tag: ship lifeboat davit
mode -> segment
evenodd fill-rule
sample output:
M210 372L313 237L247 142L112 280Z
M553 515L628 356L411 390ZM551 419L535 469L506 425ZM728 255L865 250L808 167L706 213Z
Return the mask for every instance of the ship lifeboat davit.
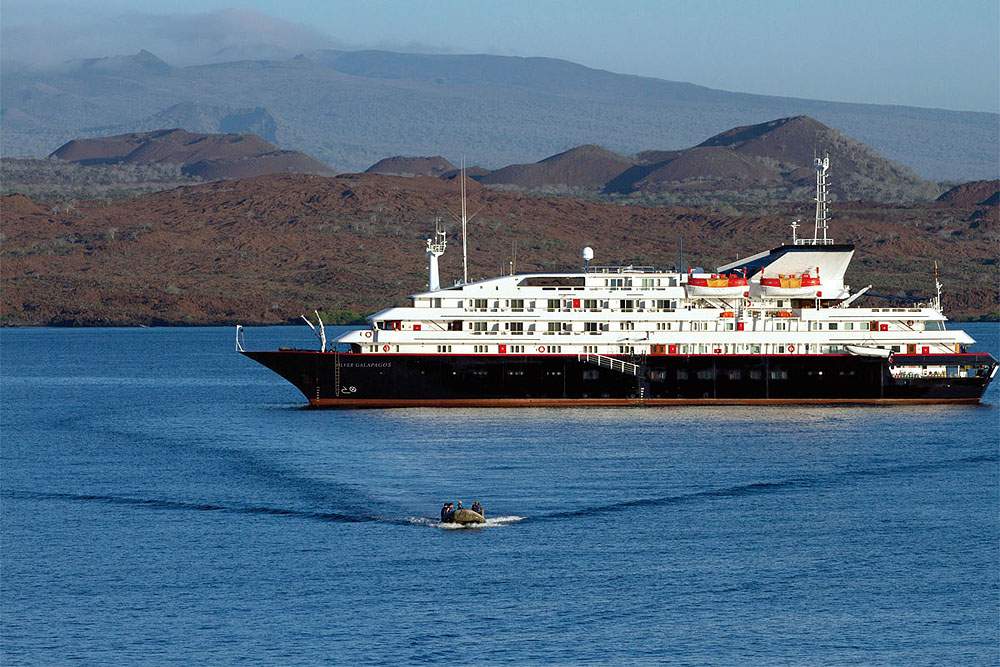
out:
M486 521L484 516L470 509L454 509L444 515L443 523L452 523L464 525L482 524Z
M764 296L775 297L816 297L820 295L821 283L818 271L815 276L806 271L800 275L790 274L780 274L776 277L766 278L761 279L761 291Z
M742 297L748 289L747 279L743 276L732 274L708 274L706 275L691 275L688 280L687 287L688 296Z

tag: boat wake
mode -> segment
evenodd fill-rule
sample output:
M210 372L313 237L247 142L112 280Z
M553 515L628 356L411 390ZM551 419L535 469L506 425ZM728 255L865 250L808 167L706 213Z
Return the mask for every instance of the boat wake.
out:
M798 477L782 480L756 482L715 489L710 489L683 494L637 499L610 504L551 513L532 517L532 521L546 521L615 513L643 507L652 507L691 503L707 499L724 499L785 492L794 490L830 486L861 477L884 476L903 474L917 474L971 464L1000 462L1000 457L990 454L880 468L872 468L845 470L831 474L812 477Z
M108 495L29 492L6 490L1 493L2 497L32 500L56 500L76 502L92 502L113 505L128 506L158 510L174 510L262 516L276 516L339 523L386 523L400 525L410 525L411 521L406 518L395 518L361 512L350 513L326 512L248 505L207 503Z
M396 517L377 514L363 508L350 508L345 512L327 512L231 503L223 504L111 495L34 492L6 489L0 492L0 497L30 500L47 500L77 502L89 502L156 510L172 510L206 512L254 516L275 516L338 523L380 523L404 526L424 526L446 530L465 529L477 529L508 526L529 519L524 516L512 515L487 518L485 523L466 525L442 522L436 517ZM622 512L630 509L696 502L700 500L736 498L755 495L788 492L802 489L836 485L852 479L903 474L919 474L957 466L987 463L994 464L1000 460L996 454L984 454L952 459L878 468L865 468L841 470L831 474L772 481L764 481L674 495L636 499L628 501L532 516L530 521L549 521Z
M508 516L503 516L487 518L485 523L471 524L444 523L437 519L425 517L414 517L409 520L411 524L446 530L481 529L508 526L517 523L526 519L528 517L513 515Z
M49 500L98 503L158 510L173 510L287 517L339 523L383 523L408 526L415 525L446 529L479 528L506 526L523 520L527 517L513 515L488 518L484 524L463 525L459 524L443 524L438 519L429 517L390 517L359 512L350 514L333 512L323 512L261 506L207 503L108 495L31 492L4 489L0 497L33 500Z

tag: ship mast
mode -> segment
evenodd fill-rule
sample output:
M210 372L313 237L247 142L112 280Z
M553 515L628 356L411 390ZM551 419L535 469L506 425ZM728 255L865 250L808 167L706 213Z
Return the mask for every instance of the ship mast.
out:
M468 284L467 242L467 225L468 221L467 214L466 188L465 173L465 161L463 156L461 171L461 214L462 232L463 254L463 284Z
M465 161L463 157L460 176L461 182L461 217L452 215L461 221L462 229L463 263L463 277L462 284L468 284L468 265L467 242L467 227L468 223L479 211L470 216L467 214L467 199L466 176Z
M814 168L816 172L816 207L813 245L826 245L831 244L832 240L828 239L827 182L826 178L830 163L828 151L822 159L818 157L814 158ZM822 238L819 237L822 230Z

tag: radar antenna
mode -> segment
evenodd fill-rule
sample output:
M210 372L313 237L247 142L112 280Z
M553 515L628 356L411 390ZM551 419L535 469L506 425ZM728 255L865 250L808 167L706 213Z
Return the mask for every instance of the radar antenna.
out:
M440 284L438 264L438 258L445 252L447 243L446 238L446 233L442 225L440 218L435 219L435 237L426 239L426 251L429 257L429 280L428 285L429 291L438 291L440 288Z

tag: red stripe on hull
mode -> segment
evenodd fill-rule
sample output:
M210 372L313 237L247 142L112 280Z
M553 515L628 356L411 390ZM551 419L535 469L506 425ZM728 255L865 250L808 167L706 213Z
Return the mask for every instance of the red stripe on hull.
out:
M956 404L979 404L980 398L931 398L903 399L883 398L861 399L713 399L709 398L695 399L613 399L609 398L565 399L555 398L467 399L310 399L310 406L317 408L372 408L453 407L457 408L480 407L597 407L624 406L646 407L661 406L736 405L823 405L827 404L900 405Z

